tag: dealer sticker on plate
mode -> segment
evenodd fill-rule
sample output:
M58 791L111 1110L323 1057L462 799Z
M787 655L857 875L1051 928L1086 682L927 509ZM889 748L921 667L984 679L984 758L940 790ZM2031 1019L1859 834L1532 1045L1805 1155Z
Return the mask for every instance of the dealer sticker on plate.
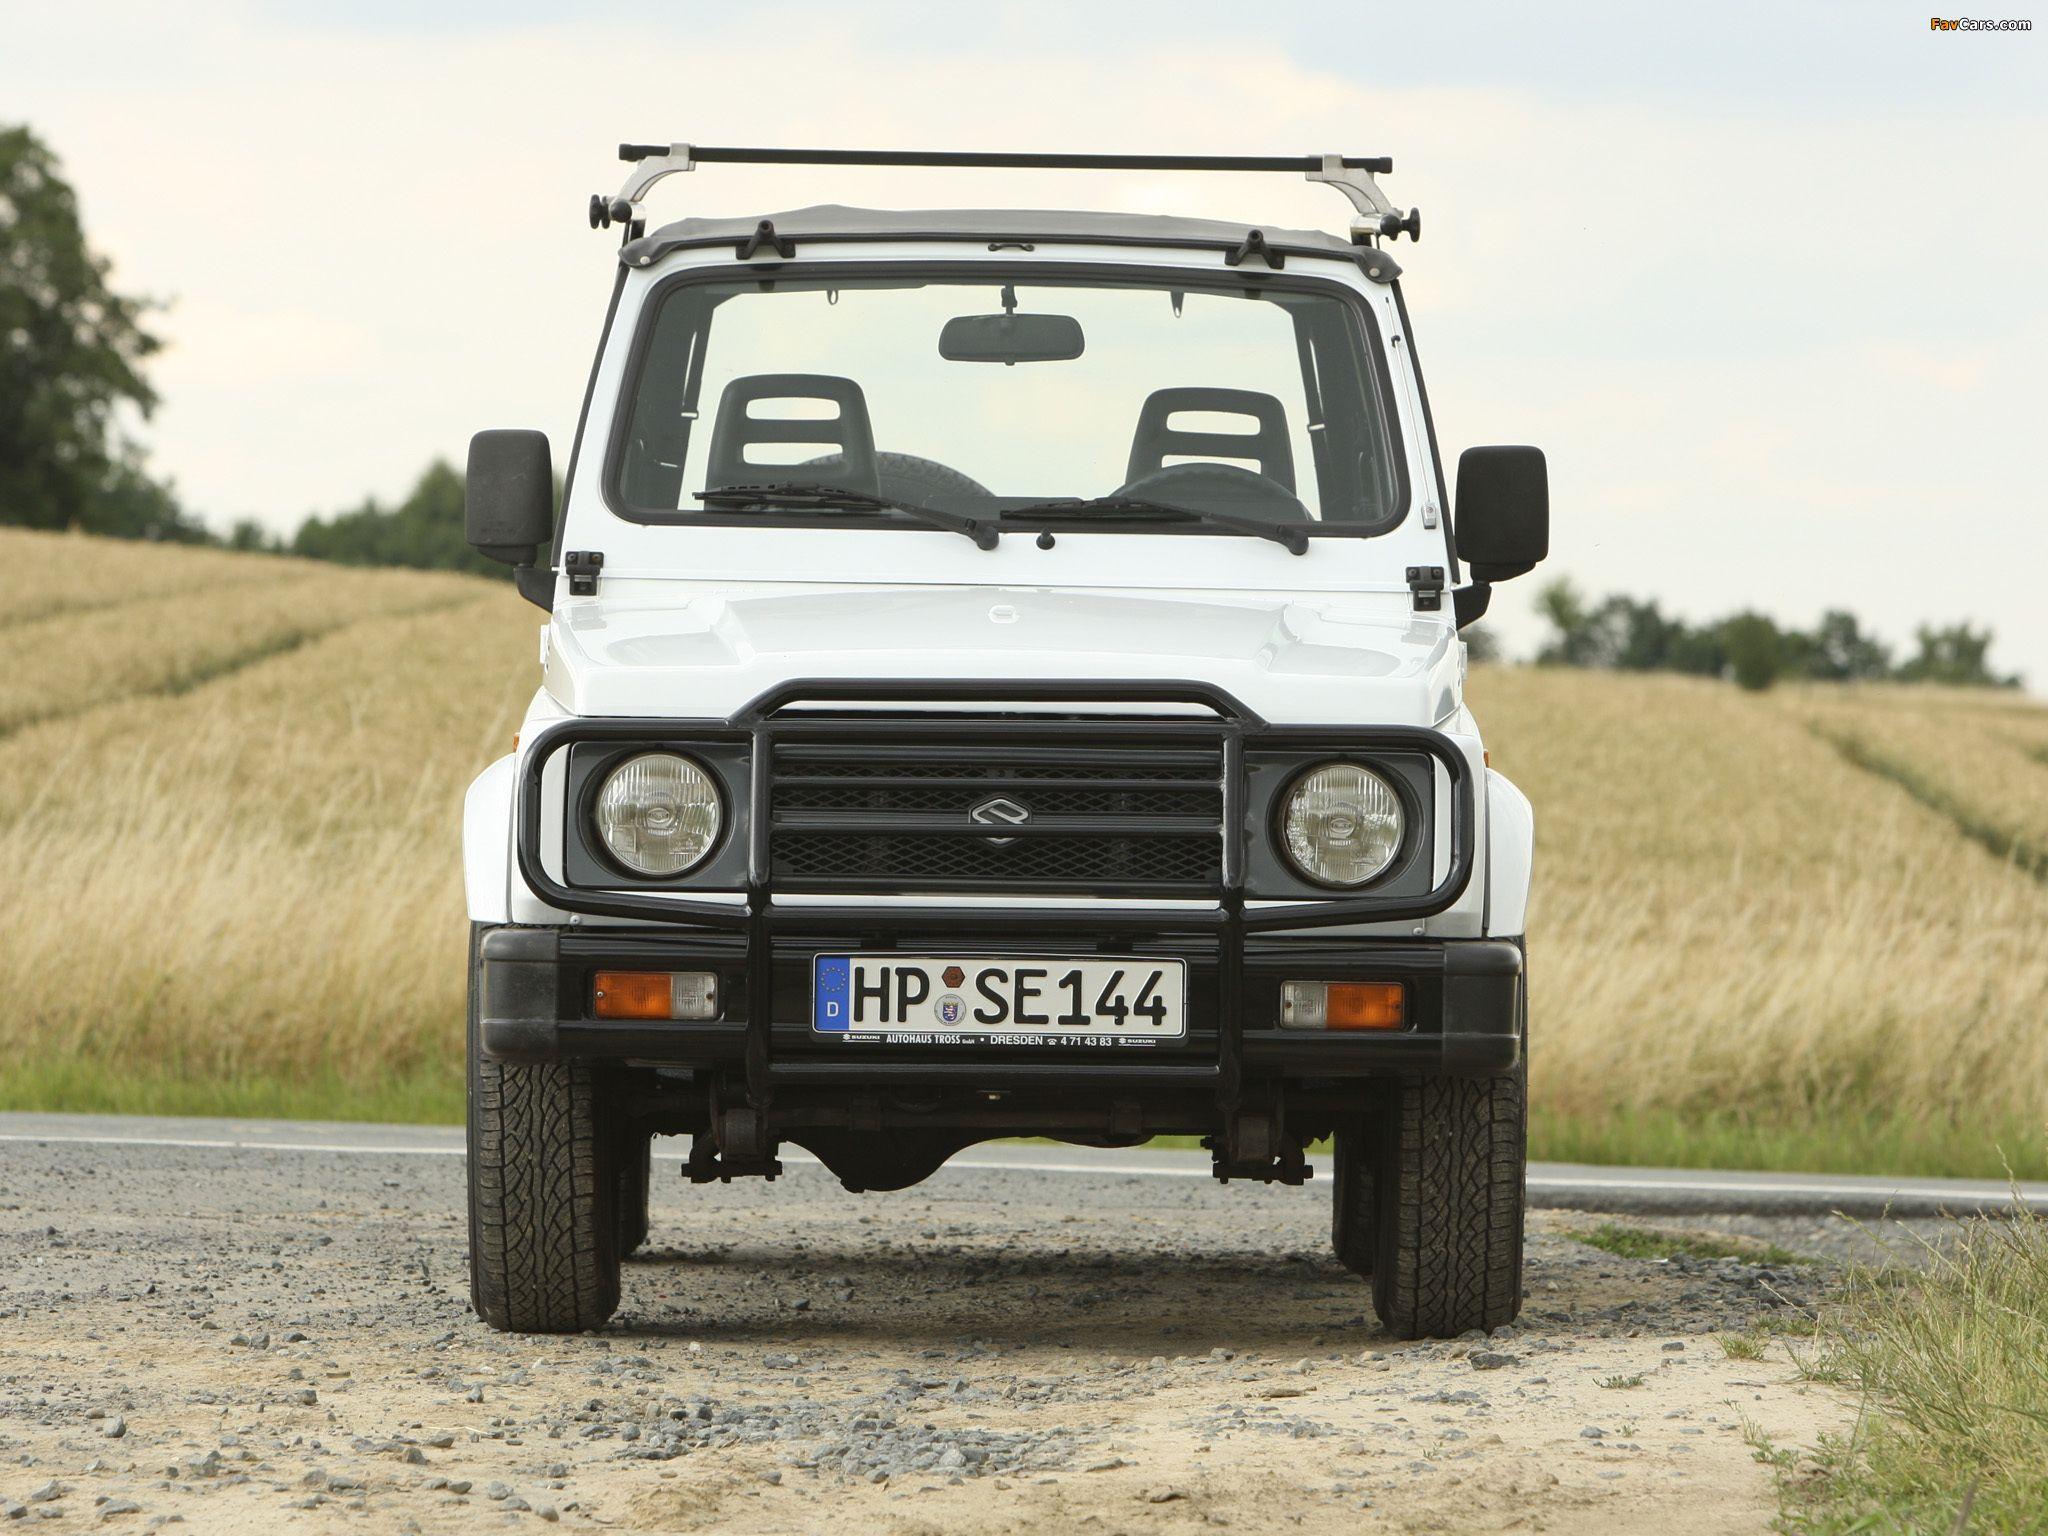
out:
M1007 1045L1145 1045L1186 1036L1185 967L1181 960L1129 956L1088 958L875 955L817 955L814 962L814 1032L848 1038L942 1045L998 1042Z

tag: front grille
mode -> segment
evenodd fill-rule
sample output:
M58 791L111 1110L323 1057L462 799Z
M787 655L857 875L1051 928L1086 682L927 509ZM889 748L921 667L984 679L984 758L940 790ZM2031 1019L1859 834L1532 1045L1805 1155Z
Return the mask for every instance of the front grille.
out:
M1221 747L1207 742L1159 744L1107 740L1069 722L1049 721L1043 738L1033 743L918 744L858 739L777 744L771 764L771 852L775 885L782 890L885 892L948 890L1207 895L1221 878Z

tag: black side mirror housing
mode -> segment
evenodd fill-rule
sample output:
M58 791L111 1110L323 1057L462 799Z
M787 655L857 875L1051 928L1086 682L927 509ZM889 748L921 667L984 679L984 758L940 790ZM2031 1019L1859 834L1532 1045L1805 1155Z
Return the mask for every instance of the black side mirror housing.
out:
M467 541L487 558L513 567L532 566L541 547L553 538L554 496L550 446L544 432L505 428L474 434L468 451L465 512Z
M1468 564L1474 582L1502 581L1523 574L1546 557L1548 550L1548 494L1546 461L1542 450L1527 446L1489 446L1466 449L1460 456L1454 525L1457 553Z

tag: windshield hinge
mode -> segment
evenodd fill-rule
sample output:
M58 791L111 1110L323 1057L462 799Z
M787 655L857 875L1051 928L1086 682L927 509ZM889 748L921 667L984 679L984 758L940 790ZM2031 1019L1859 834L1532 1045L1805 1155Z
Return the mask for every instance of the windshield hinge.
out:
M1445 589L1445 569L1441 566L1412 566L1406 568L1406 580L1412 594L1415 612L1435 612L1441 610L1443 593Z
M593 551L571 551L564 554L563 569L569 580L569 588L571 596L595 596L598 577L604 563L604 553Z
M1269 269L1280 270L1285 267L1285 254L1271 248L1262 229L1254 227L1250 229L1242 243L1233 250L1226 253L1224 258L1227 266L1237 267L1247 260L1255 258L1264 262Z
M761 219L753 233L736 245L736 253L739 260L749 260L765 247L773 250L776 255L786 259L795 256L795 247L793 241L777 232L771 219Z

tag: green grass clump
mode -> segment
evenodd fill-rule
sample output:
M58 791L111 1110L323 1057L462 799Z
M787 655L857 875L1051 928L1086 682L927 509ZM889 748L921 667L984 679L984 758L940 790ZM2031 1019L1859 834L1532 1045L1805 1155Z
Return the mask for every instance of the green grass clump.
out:
M1546 1109L1539 1100L1531 1108L1530 1157L1539 1160L1611 1165L1830 1173L1883 1173L1916 1177L2048 1179L2048 1147L2034 1121L1930 1114L1909 1103L1858 1111L1841 1106L1783 1117L1704 1110L1644 1110L1569 1114Z
M2048 1147L2032 1124L1965 1124L1911 1110L1805 1114L1781 1122L1743 1114L1670 1110L1581 1115L1554 1112L1538 1104L1532 1110L1528 1147L1531 1160L1604 1165L1828 1173L1870 1173L1873 1169L1900 1176L2048 1180ZM1199 1149L1201 1137L1161 1135L1148 1144L1156 1148ZM1327 1139L1311 1146L1311 1154L1327 1154Z
M1813 1375L1858 1389L1870 1408L1850 1434L1822 1442L1811 1474L1782 1480L1787 1529L1803 1532L2033 1532L2048 1526L2048 1222L2018 1208L2007 1219L1959 1224L1951 1242L1930 1246L1924 1272L1865 1268L1852 1271L1842 1301L1823 1311L1809 1368Z
M1665 1260L1681 1256L1702 1259L1734 1258L1770 1265L1785 1265L1810 1262L1776 1244L1744 1237L1677 1232L1610 1222L1589 1230L1573 1231L1569 1235L1581 1243L1624 1258L1647 1260Z

